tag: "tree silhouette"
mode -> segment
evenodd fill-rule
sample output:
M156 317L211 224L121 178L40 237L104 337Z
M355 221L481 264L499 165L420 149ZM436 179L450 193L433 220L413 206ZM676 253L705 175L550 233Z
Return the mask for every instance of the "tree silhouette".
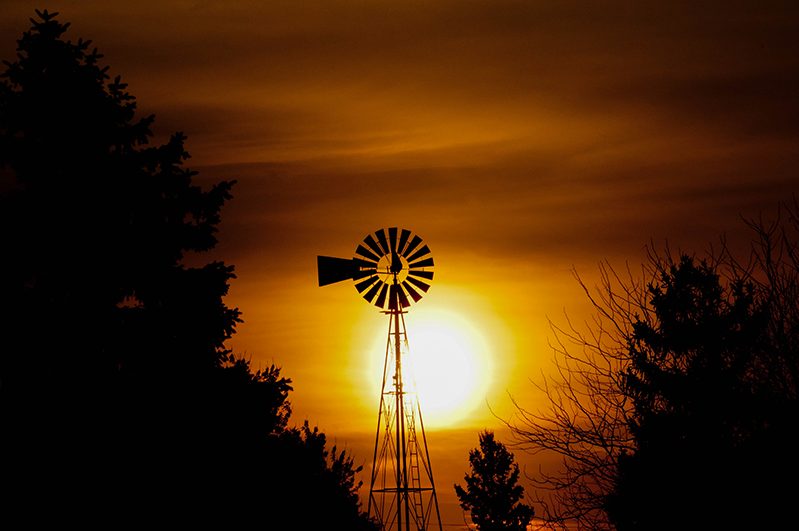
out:
M0 86L0 163L4 176L12 179L0 197L0 237L5 249L0 265L0 407L3 480L9 493L3 502L5 519L15 513L32 527L51 515L59 525L96 522L104 527L161 522L184 527L219 515L227 528L258 524L289 529L318 528L322 517L329 526L353 529L374 529L357 505L354 461L345 453L326 449L326 436L313 428L289 428L291 382L274 366L255 371L225 346L240 321L239 311L223 302L234 268L219 261L189 267L185 261L202 264L202 252L214 248L222 204L229 199L233 182L223 181L203 190L192 181L197 173L185 168L184 136L177 132L164 145L150 146L152 117L137 118L136 101L118 77L111 79L90 41L63 39L69 25L58 21L56 13L40 12L18 42L17 59L7 64ZM308 506L320 506L319 514L307 511Z
M269 499L253 500L270 515L270 523L279 529L320 529L330 527L355 531L376 531L381 527L359 511L358 491L362 484L354 475L363 468L354 464L353 458L333 445L329 452L326 448L326 436L315 428L310 428L307 420L302 427L288 429L271 439L258 466L265 476L277 480L267 489Z
M13 421L9 442L17 451L53 457L55 463L40 463L46 469L76 459L89 463L119 444L132 423L160 424L165 436L176 429L167 404L177 404L177 396L188 400L231 355L224 345L239 321L239 310L227 308L223 301L234 269L217 261L196 268L183 265L183 255L212 249L223 202L230 197L231 182L221 182L205 192L191 182L195 173L181 166L188 157L179 132L162 146L147 146L153 117L136 118L136 101L117 76L113 81L98 61L102 56L85 41L72 42L61 38L69 26L56 21L56 14L43 11L18 42L17 60L7 64L0 90L0 162L15 178L12 188L0 198L0 230L7 258L0 265L3 299L2 336L5 343L0 360L4 410Z
M532 508L520 502L524 495L524 489L518 482L520 471L511 452L500 442L495 439L493 431L486 431L479 434L479 447L470 451L469 456L471 471L465 475L466 489L456 484L455 491L463 509L470 512L471 519L480 531L524 531L535 513Z
M546 518L553 528L575 522L580 529L667 529L784 527L792 518L789 490L784 490L782 478L796 474L799 468L792 429L799 415L799 229L796 203L785 208L786 220L749 222L755 236L751 254L743 263L726 246L702 259L653 253L643 268L643 281L628 271L626 278L607 266L602 268L602 285L595 296L586 289L599 314L587 334L574 328L555 328L558 376L540 384L549 398L549 410L535 413L519 407L519 418L512 425L519 446L534 452L555 452L563 457L563 468L539 476L538 485L553 492L545 506Z
M762 526L784 511L774 502L782 497L773 487L779 478L767 452L777 452L783 472L797 468L793 448L785 444L797 411L795 402L787 411L785 398L772 388L773 343L768 336L769 300L756 296L753 282L736 279L723 286L713 266L684 257L661 273L660 281L647 287L656 321L635 321L630 344L630 366L623 375L622 388L634 407L628 423L636 444L634 451L619 456L619 473L614 490L608 498L609 515L619 529L670 529L676 526L733 528ZM664 499L676 501L666 514L662 513ZM706 498L708 490L714 493L715 502Z
M183 254L213 248L222 203L230 197L231 182L221 182L205 192L191 182L195 173L182 167L186 154L183 135L177 132L165 146L147 146L153 117L135 118L136 102L118 76L110 82L106 67L99 67L100 54L86 41L71 42L60 39L67 27L45 10L18 42L18 59L5 70L0 107L0 162L16 176L16 186L2 198L2 237L10 260L2 261L2 280L6 303L7 348L3 357L3 381L10 393L38 393L42 387L69 385L71 395L81 388L94 395L96 383L111 377L159 379L193 375L224 363L229 353L222 344L234 331L240 313L223 305L233 268L217 261L195 269L182 265Z

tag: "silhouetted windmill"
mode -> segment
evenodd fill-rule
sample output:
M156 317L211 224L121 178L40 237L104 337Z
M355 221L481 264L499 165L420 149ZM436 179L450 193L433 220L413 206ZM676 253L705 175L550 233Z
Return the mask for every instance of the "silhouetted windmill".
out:
M422 239L408 230L391 227L368 235L356 249L354 258L346 259L323 256L318 257L319 286L323 286L346 280L353 280L359 293L390 317L383 373L368 506L368 513L379 520L384 530L429 530L431 525L440 531L442 527L421 411L413 379L403 377L403 361L407 360L408 344L404 315L411 302L417 303L428 290L433 277L433 259L428 246L423 244Z

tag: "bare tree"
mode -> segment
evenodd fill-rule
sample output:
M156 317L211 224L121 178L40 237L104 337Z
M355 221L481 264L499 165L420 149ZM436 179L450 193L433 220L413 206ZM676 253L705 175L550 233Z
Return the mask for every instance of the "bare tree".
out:
M549 399L544 410L530 410L515 402L518 414L508 424L514 436L513 446L535 454L545 452L554 453L562 457L562 467L555 471L540 470L537 476L528 476L537 488L537 501L543 510L542 517L550 528L564 528L573 523L582 529L611 529L604 508L604 497L614 486L617 459L621 452L633 450L633 440L628 428L630 405L620 386L620 377L627 365L624 340L630 335L634 317L648 313L640 284L628 270L624 281L608 263L600 265L601 285L593 294L575 272L575 278L597 311L583 332L566 317L566 326L559 326L551 322L554 371L531 382Z

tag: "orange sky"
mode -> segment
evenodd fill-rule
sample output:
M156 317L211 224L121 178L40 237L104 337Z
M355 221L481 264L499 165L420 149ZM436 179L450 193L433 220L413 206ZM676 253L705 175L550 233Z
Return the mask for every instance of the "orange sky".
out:
M547 316L560 323L564 309L579 319L586 317L587 305L569 270L574 266L591 283L598 261L640 263L646 243L669 241L672 247L699 252L725 231L731 238L742 232L741 215L756 216L797 191L799 152L799 15L796 2L698 2L376 1L230 1L174 0L119 2L75 0L47 2L73 23L71 37L93 38L114 74L121 73L144 113L155 113L158 138L178 129L187 133L192 167L201 171L201 180L238 179L234 200L225 207L219 248L214 255L236 265L238 275L227 302L242 309L245 320L231 346L258 364L277 363L295 382L294 421L309 419L366 462L377 408L368 368L374 336L384 332L384 317L362 301L351 286L316 287L315 255L350 256L365 234L385 226L407 227L423 236L436 257L436 280L418 310L456 312L484 336L495 371L485 399L501 417L511 414L507 392L534 408L535 401L528 379L549 368ZM483 405L452 430L429 438L447 523L463 524L450 485L465 473L468 449L476 445L478 428L500 425ZM0 56L13 58L15 40L40 2L5 0L0 5ZM407 330L413 342L413 312Z

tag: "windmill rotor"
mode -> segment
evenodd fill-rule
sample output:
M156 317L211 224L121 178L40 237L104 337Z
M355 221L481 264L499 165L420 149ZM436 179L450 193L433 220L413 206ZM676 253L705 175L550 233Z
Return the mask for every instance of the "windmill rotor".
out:
M347 280L353 280L357 291L368 302L383 310L394 311L400 310L420 301L430 287L433 276L434 261L429 247L423 243L421 237L404 228L391 227L368 234L356 248L353 259L318 256L318 271L319 287Z

